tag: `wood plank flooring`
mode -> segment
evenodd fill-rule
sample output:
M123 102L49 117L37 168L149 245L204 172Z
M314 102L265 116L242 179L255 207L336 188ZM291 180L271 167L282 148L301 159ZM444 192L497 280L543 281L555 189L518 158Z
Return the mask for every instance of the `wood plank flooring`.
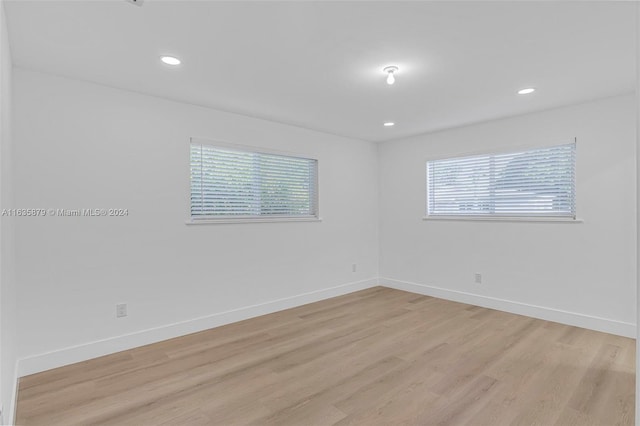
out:
M19 383L17 422L21 425L475 425L632 425L634 421L635 366L635 340L381 287L355 293L119 353L25 377Z

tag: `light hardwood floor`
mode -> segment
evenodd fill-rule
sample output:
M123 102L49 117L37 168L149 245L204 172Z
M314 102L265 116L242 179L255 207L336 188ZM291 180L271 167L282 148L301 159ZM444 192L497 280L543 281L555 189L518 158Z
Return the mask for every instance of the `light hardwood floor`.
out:
M19 383L17 419L19 425L356 425L632 425L634 420L635 340L385 288L378 287L25 377Z

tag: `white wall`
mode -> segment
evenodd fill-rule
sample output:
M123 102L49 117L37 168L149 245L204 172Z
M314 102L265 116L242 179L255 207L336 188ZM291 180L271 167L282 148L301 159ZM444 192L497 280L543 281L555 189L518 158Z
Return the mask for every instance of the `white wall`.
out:
M628 95L522 116L384 143L379 147L380 193L380 275L382 284L452 299L635 337L636 307L636 275L635 96ZM585 223L520 223L465 221L422 221L425 211L425 163L426 159L571 142L575 136L577 140L577 214ZM475 272L483 274L483 285L474 284Z
M37 208L128 208L128 218L54 217L16 219L16 265L19 283L19 351L21 375L235 320L375 285L378 251L377 148L374 144L231 114L16 68L14 72L15 206ZM185 225L188 215L189 164L188 143L192 136L293 152L319 159L320 222ZM115 303L129 304L129 317L115 319ZM230 313L223 312L271 302L279 302Z
M11 422L13 418L15 399L16 373L16 325L17 321L16 290L13 262L13 232L11 219L6 217L0 217L0 399L3 410L1 421ZM11 116L12 96L12 64L3 2L0 0L0 204L3 209L12 206L11 152L12 136Z
M638 235L640 224L640 173L637 172L637 168L640 163L640 65L640 5L636 2L636 91L635 95L636 99L636 210L636 233L637 237L636 248L636 266L640 264L640 235ZM636 426L640 426L640 381L638 378L638 372L640 372L640 327L636 327L636 371L635 422ZM640 323L640 274L636 275L636 324Z

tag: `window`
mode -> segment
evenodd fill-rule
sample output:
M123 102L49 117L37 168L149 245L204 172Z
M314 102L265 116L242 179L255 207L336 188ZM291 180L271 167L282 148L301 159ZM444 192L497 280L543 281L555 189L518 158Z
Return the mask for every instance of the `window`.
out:
M427 161L427 217L447 216L466 217L543 217L575 218L575 160L576 144L572 143L563 145L510 153L480 155Z
M191 202L190 209L192 221L218 219L317 218L317 160L272 153L255 151L251 148L228 147L197 142L193 139L190 146L191 184Z

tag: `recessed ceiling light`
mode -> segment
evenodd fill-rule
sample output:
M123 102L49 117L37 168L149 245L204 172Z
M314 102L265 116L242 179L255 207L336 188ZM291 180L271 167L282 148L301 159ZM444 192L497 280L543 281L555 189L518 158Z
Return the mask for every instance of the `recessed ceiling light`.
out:
M175 66L180 64L181 63L180 59L177 58L172 56L163 56L160 58L162 62L168 65L172 65Z
M386 80L387 84L391 85L395 83L395 81L394 72L398 71L398 67L396 66L388 66L383 69L383 72L387 73L387 78Z
M393 122L385 122L382 124L386 127L390 127L395 125L395 123Z
M520 90L516 93L523 95L524 94L528 94L532 93L537 89L533 88L525 88Z

